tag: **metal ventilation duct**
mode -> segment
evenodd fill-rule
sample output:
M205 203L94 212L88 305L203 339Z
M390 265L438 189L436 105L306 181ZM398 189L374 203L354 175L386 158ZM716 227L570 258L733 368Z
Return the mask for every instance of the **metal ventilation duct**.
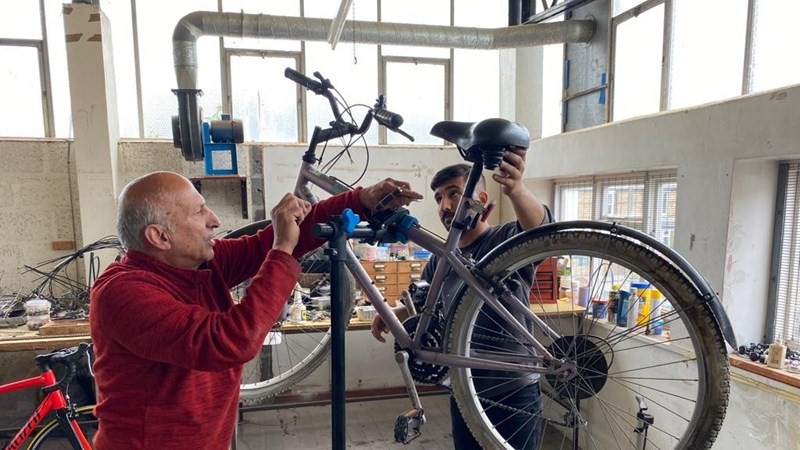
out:
M594 36L595 24L590 20L569 20L560 22L513 26L493 29L355 21L346 21L344 35L358 43L473 49L499 49L538 46L547 44L588 41ZM274 16L255 14L208 12L199 11L188 14L177 23L173 35L174 62L179 89L197 89L197 59L196 40L202 36L215 36L282 39L304 41L327 41L331 23L329 19Z
M197 11L186 15L177 23L173 35L173 56L178 85L179 115L178 122L173 124L173 133L176 145L180 144L185 158L189 160L203 160L201 128L196 96L200 93L197 86L198 64L196 42L200 36L214 36L282 39L304 41L327 41L332 20L328 19L274 16L257 14L210 12ZM357 21L346 21L343 34L357 43L472 49L501 49L538 46L546 44L588 42L594 36L595 26L593 20L569 20L560 22L523 25L492 29Z

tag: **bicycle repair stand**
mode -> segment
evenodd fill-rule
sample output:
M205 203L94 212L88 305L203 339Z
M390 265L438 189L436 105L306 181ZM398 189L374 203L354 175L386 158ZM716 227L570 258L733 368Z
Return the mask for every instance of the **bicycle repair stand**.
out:
M316 237L329 240L329 247L324 251L331 261L331 378L332 450L344 450L346 446L345 383L345 335L347 320L347 301L343 283L338 282L346 273L345 262L347 258L347 237L360 237L355 229L360 220L359 216L348 209L340 216L331 216L326 224L314 224L313 233ZM371 229L363 231L373 233Z

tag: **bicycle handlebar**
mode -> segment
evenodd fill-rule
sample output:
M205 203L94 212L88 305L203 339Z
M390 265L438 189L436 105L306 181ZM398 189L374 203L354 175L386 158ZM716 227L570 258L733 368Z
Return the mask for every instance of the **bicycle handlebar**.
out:
M414 138L398 128L405 122L402 116L385 108L385 97L381 94L359 127L341 120L341 115L336 100L331 90L334 89L332 83L318 72L314 72L314 76L320 80L318 81L310 78L298 71L288 67L284 71L284 76L314 93L326 97L330 103L336 122L332 124L332 128L319 135L324 141L347 134L354 135L360 135L366 133L373 118L380 124L387 128L404 136L413 142Z
M300 85L305 87L315 93L322 96L327 89L327 87L322 83L314 80L297 71L287 67L284 72L286 77Z

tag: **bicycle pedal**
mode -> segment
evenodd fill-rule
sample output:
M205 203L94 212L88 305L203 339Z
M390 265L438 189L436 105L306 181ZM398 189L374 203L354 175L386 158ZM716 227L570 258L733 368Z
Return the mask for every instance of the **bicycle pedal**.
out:
M396 420L394 430L395 441L403 444L407 444L421 435L421 427L425 420L424 415L424 411L421 409L412 408L399 415Z

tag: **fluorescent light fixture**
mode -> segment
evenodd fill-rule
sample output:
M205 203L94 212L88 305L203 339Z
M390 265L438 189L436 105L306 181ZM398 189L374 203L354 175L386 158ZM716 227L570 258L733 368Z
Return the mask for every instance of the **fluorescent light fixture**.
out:
M329 29L328 41L331 45L333 50L335 49L343 30L344 24L352 2L352 0L342 0L336 16L332 21L330 31Z

